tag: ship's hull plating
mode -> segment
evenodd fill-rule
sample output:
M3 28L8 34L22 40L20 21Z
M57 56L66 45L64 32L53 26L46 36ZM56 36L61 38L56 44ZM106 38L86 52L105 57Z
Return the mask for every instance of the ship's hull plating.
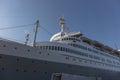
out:
M97 68L94 68L71 64L69 63L65 63L63 59L65 59L65 57L64 57L58 56L52 53L42 52L39 50L38 49L23 45L17 43L2 41L0 41L0 75L0 80L11 80L9 79L16 80L50 80L53 73L64 73L82 75L87 76L102 77L102 80L118 80L120 79L119 74L120 73L108 70L105 69L105 70ZM59 57L60 57L62 58L60 59ZM70 62L69 60L68 62Z
M39 60L39 61L37 60L21 58L19 57L20 58L13 56L15 57L11 56L1 55L2 57L0 60L0 80L11 80L9 79L16 80L50 80L51 78L52 73L65 73L81 75L90 76L98 77L102 77L102 80L119 80L119 74L111 71L107 71L103 70L104 71L97 69L93 68L83 67L71 65L59 63L52 62Z

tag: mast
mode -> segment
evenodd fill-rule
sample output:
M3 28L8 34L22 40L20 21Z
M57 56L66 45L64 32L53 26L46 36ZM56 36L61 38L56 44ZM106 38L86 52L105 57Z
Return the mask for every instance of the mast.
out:
M29 40L29 34L30 33L26 34L25 39L26 37L25 45L27 45Z
M36 46L36 42L37 32L39 24L39 20L37 20L36 23L35 27L34 36L33 47Z
M59 17L61 18L58 20L60 20L61 30L61 35L62 37L65 33L65 21L63 17Z

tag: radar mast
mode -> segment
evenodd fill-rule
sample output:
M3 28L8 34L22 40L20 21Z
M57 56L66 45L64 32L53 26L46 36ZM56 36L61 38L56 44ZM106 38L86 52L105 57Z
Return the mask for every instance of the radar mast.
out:
M66 29L65 25L65 21L63 17L59 17L61 18L58 20L60 20L61 30L61 36L65 35L65 27Z

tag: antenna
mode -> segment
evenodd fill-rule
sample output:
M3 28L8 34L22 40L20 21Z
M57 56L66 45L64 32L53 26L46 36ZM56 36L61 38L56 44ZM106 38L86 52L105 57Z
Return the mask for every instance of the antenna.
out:
M34 34L34 36L33 47L36 46L36 42L37 32L39 24L39 20L37 20L36 23Z

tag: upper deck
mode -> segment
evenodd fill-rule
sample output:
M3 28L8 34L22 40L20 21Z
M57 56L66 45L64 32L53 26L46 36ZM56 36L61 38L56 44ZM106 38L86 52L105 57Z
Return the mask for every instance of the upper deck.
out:
M119 56L120 52L120 51L114 49L108 46L103 44L98 41L90 39L86 37L80 32L72 32L68 33L64 30L66 30L65 22L63 21L66 21L62 18L60 18L61 28L61 32L58 33L52 36L50 40L52 42L58 42L66 44L74 44L72 45L77 44L89 44L84 46L86 47L91 46L92 47L103 52L106 52L112 55Z

